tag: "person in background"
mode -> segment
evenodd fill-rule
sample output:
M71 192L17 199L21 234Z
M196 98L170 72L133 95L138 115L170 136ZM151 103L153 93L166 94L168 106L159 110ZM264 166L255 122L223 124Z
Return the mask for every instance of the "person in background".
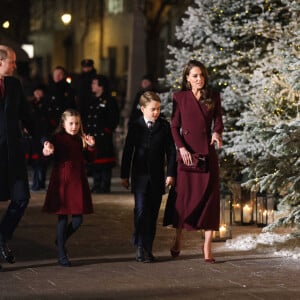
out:
M30 150L28 159L33 171L32 177L32 181L31 190L36 191L43 189L45 189L45 185L47 168L47 161L44 157L42 152L43 148L42 144L39 138L35 138L30 136L29 142L30 144L29 148ZM47 114L45 92L46 94L46 86L40 84L33 88L33 99L31 103L35 116L35 131L40 133L36 136L48 137L51 133L50 123Z
M97 155L96 160L92 163L91 168L93 179L93 185L92 192L97 193L111 193L111 188L112 168L116 165L116 160L113 141L113 134L119 122L119 109L115 98L110 96L107 78L102 75L98 75L93 78L91 86L92 86L93 95L89 101L89 106L87 112L87 117L84 128L86 133L95 137L97 149Z
M121 172L122 186L128 189L130 185L129 178L131 176L131 190L134 194L135 207L134 208L134 226L133 243L136 247L136 261L141 262L153 262L155 258L152 251L156 230L156 223L162 199L162 196L165 192L165 186L170 186L174 184L176 169L176 149L171 134L169 122L160 117L160 109L161 101L158 95L153 92L149 91L140 96L140 101L141 111L143 115L132 123L129 128L124 147L121 168ZM167 178L165 178L165 165Z
M151 75L144 75L141 80L140 84L140 88L135 96L132 107L132 109L129 116L128 126L130 126L131 123L136 120L141 116L143 115L141 111L140 104L140 98L143 93L147 91L151 91L156 92L156 90L154 86L154 81Z
M61 115L66 109L70 108L74 109L76 108L75 97L74 92L69 83L66 81L67 73L64 67L58 65L53 71L49 84L47 88L47 100L46 102L48 118L50 122L52 133L56 129L60 121Z
M177 197L175 207L174 226L176 229L176 235L174 243L170 251L173 257L177 257L180 253L182 246L182 229L191 230L198 230L203 229L205 232L205 240L202 249L204 256L205 262L214 263L211 246L213 230L219 230L220 204L219 169L218 159L215 147L221 148L223 127L220 95L209 87L208 82L208 72L204 65L200 62L195 60L190 60L184 68L182 78L182 90L173 94L173 112L171 122L171 130L178 152L178 162L176 186ZM200 154L205 162L205 166L199 170L192 171L187 169L193 162L192 158L194 154Z
M93 79L97 74L96 70L94 66L94 61L91 59L83 59L81 62L81 72L76 81L76 85L74 87L76 92L77 104L79 110L83 121L84 122L86 121L88 106L89 108L89 102L93 93L91 88L91 84Z
M85 168L85 159L93 160L95 155L95 141L93 137L85 134L84 135L79 112L72 109L68 109L62 114L60 123L51 141L45 141L43 152L45 156L54 155L54 162L49 184L43 209L46 212L58 215L57 234L56 242L58 249L58 264L65 267L71 266L67 253L65 244L68 239L81 226L83 219L83 214L89 214L93 212L92 201ZM72 220L68 225L68 215L72 215Z
M22 128L26 128L29 133L33 134L34 126L34 116L25 97L20 81L12 76L16 67L16 55L13 49L4 45L0 45L0 201L10 201L6 211L2 216L0 222L0 257L9 263L15 263L15 256L6 243L11 240L29 202L30 195L28 178L24 152L21 144Z

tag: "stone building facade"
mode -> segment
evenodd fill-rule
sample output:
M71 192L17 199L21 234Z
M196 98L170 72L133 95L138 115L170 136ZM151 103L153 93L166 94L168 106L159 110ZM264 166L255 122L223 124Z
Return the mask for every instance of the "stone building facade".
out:
M174 38L174 31L190 1L168 1L152 0L148 1L114 0L67 0L63 1L45 0L31 0L30 9L30 32L28 40L34 45L35 56L34 60L35 70L41 73L46 80L48 75L55 66L62 65L70 72L80 72L80 61L84 58L90 58L94 60L97 71L108 76L111 80L113 89L124 96L129 103L138 88L140 79L145 73L149 73L146 61L146 48L147 35L152 26L157 26L157 43L154 49L150 49L150 53L156 52L156 59L150 65L159 65L159 73L154 76L164 76L164 62L167 56L167 45L171 43ZM70 14L72 18L69 24L62 23L61 16L66 13ZM160 12L162 3L167 3Z

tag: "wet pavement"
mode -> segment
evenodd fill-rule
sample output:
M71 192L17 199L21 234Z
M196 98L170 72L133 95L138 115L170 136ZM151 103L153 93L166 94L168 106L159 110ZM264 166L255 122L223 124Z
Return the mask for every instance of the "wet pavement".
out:
M0 299L141 299L185 299L300 299L300 265L298 260L276 257L263 249L248 251L232 251L222 242L213 243L214 253L218 263L212 264L205 263L201 255L200 246L202 237L200 232L185 232L182 253L177 259L171 259L169 250L174 234L174 229L162 227L163 203L159 218L153 254L157 257L157 262L149 264L135 262L135 250L130 243L133 224L133 198L131 194L120 187L118 178L114 178L112 194L93 195L95 214L85 216L83 226L70 238L67 245L72 267L66 268L57 265L56 248L54 243L55 237L56 216L42 213L41 208L45 195L44 191L32 193L32 199L13 240L9 244L16 254L17 262L11 265L2 262L3 269L0 273ZM233 226L233 237L246 233L259 233L257 226ZM0 208L1 214L6 204L2 202Z

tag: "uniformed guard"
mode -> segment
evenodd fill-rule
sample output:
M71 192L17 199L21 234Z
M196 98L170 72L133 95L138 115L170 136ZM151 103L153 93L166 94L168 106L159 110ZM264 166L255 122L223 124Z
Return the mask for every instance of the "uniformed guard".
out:
M66 109L71 108L75 109L76 107L74 93L70 85L66 80L66 76L67 74L65 69L61 66L57 66L53 71L52 78L49 84L48 89L47 100L46 104L48 117L49 118L52 131L56 129L59 123L62 114Z
M92 192L97 193L109 193L111 190L111 185L112 169L116 163L116 159L113 142L113 133L119 122L119 110L117 102L115 98L111 97L108 91L108 81L106 77L102 75L96 75L92 81L92 91L94 94L91 98L87 113L87 119L85 125L85 133L95 137L97 152L97 157L91 167L93 178L93 185Z
M91 98L93 95L91 87L92 80L97 74L96 70L94 66L94 61L91 59L83 59L81 62L81 72L74 81L74 87L76 94L78 109L80 112L83 123L86 121L88 106L89 108L89 102Z

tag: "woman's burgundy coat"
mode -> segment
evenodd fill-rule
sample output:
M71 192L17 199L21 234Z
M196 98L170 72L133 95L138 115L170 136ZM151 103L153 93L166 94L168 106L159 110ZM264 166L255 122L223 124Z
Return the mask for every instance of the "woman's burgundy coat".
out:
M198 173L181 171L178 166L177 184L176 188L177 194L174 226L178 228L184 228L188 230L204 229L211 230L219 230L220 204L219 177L219 167L217 154L214 145L210 145L212 132L222 133L223 129L223 125L221 111L221 102L219 94L211 92L210 97L215 99L215 107L209 111L205 104L199 104L191 91L181 91L173 94L173 113L171 123L171 130L177 148L186 147L186 149L192 153L200 152L209 156L209 169L208 173ZM181 153L178 152L178 158Z
M86 173L85 162L85 154L87 154L87 159L92 161L95 157L96 149L88 146L87 149L83 150L82 140L77 136L73 136L66 133L60 133L55 135L52 141L54 148L54 161L49 186L47 191L45 203L43 209L46 212L58 214L88 214L93 212L92 200Z

